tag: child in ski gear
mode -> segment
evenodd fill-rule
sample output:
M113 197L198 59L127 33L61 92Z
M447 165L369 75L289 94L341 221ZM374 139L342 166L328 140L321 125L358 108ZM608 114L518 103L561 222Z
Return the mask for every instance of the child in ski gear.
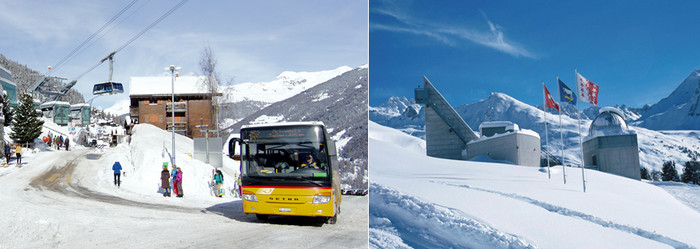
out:
M114 184L119 187L120 185L120 177L122 168L121 164L117 161L115 161L112 168L114 172Z
M221 171L217 169L214 178L216 186L216 193L218 197L222 197L223 191L222 187L221 189L223 182L223 175Z
M171 174L172 178L172 184L173 192L177 197L179 194L179 192L177 186L177 166L175 165L174 164L172 170Z
M165 197L169 197L170 195L170 173L168 170L168 168L167 163L163 163L163 169L161 172L161 186L164 190L163 196Z
M17 158L17 163L18 165L21 164L21 144L18 143L16 147L16 150L15 150Z
M176 177L177 181L177 185L178 193L177 197L183 197L184 195L184 193L182 187L182 179L183 173L180 166L179 168L178 166L177 171Z

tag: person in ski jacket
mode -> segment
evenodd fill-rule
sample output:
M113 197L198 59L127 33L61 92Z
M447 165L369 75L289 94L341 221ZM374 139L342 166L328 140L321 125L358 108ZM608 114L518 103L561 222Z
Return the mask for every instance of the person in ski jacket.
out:
M121 164L117 161L115 161L112 168L114 172L114 182L115 186L120 186L120 177L122 168Z
M69 149L70 138L69 140L67 137L64 143L66 151L70 150Z
M184 192L182 188L182 181L183 173L180 166L179 168L178 166L176 176L178 193L177 197L182 197L184 196Z
M170 197L170 173L168 170L167 162L163 164L163 169L161 172L161 186L164 190L163 196L166 197Z
M9 145L7 144L6 143L4 149L6 160L6 162L9 166L9 162L11 154L11 149Z
M173 165L171 173L171 177L173 192L177 197L179 194L179 192L177 188L177 166L175 165Z
M17 159L17 163L18 165L21 164L21 159L22 151L21 144L18 143L16 146L16 150L15 151Z
M214 178L216 186L216 193L217 197L222 197L222 190L221 188L223 184L223 175L221 171L222 170L216 170L216 175L215 173Z

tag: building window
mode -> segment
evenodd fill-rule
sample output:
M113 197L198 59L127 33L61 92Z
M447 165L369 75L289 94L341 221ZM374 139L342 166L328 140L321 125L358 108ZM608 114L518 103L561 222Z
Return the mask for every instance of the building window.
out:
M148 105L157 105L158 103L158 102L157 98L153 97L151 97L146 101L150 104Z
M592 157L592 164L593 166L597 166L597 157L598 156L594 155Z

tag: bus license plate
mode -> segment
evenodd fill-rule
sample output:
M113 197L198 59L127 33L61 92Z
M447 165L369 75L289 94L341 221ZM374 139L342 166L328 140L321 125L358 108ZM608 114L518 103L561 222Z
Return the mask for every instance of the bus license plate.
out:
M279 208L279 211L282 212L291 212L291 209L289 208Z

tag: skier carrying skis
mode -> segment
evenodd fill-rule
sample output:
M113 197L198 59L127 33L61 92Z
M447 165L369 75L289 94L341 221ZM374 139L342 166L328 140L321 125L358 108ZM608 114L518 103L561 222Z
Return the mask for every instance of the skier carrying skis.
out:
M222 171L217 169L214 178L216 186L216 191L217 197L222 197L223 195L223 189L221 188L223 184L224 177L223 176Z
M112 168L114 172L114 184L119 187L120 187L120 177L122 168L121 164L117 161L115 161Z

